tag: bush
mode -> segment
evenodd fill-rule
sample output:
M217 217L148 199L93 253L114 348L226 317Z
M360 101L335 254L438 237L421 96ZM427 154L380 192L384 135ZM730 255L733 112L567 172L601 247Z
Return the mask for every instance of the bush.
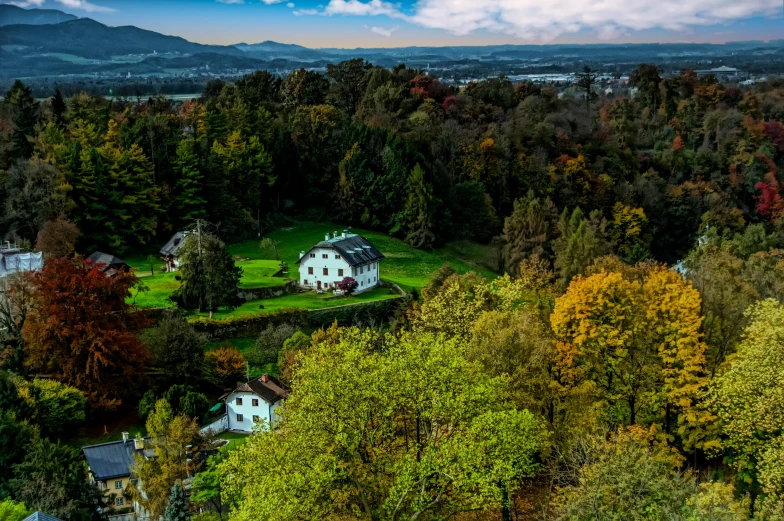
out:
M222 346L217 349L206 353L205 358L205 362L204 375L206 380L221 388L234 387L238 380L242 379L245 373L246 367L246 362L245 358L240 351L235 348L228 346Z
M140 419L146 419L149 414L154 410L156 399L155 393L152 389L148 389L144 394L140 400L138 406L138 414Z
M297 332L297 328L290 324L270 325L261 332L251 353L247 360L252 364L260 366L271 363L277 363L279 353L282 348L285 341L291 337Z

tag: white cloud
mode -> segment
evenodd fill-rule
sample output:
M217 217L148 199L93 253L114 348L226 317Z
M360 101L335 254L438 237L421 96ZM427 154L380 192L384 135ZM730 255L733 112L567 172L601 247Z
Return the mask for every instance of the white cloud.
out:
M83 10L89 12L113 12L117 10L112 8L93 4L85 0L54 0L58 3L66 7ZM36 7L42 7L46 0L16 0L7 3L25 8Z
M633 31L660 29L675 31L689 30L696 27L727 23L756 16L772 16L781 12L781 0L513 0L417 0L410 9L404 10L399 5L380 0L331 0L323 10L300 10L300 14L385 16L406 21L423 27L446 30L458 35L464 35L479 30L501 33L531 41L548 41L565 34L586 30L595 32L601 39L614 39Z
M322 13L319 10L315 9L300 9L292 11L295 16L313 15L317 15Z
M217 2L232 5L243 4L246 2L243 0L216 0Z
M363 26L372 32L377 34L388 38L391 37L394 32L400 29L400 25L396 25L391 27L387 28L376 26L367 27L369 26Z
M294 8L295 6L295 4L293 2L289 2L285 5L289 8Z

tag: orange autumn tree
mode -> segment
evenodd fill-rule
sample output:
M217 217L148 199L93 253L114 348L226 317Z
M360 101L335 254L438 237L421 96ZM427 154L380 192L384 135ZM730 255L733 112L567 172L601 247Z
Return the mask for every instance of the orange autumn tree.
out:
M603 271L587 277L577 276L571 283L565 295L557 299L551 321L554 332L566 346L557 352L564 358L558 365L570 368L576 386L588 380L596 386L597 398L604 402L606 419L620 423L660 424L666 434L678 433L687 438L694 435L689 429L698 422L693 400L705 386L704 367L704 346L700 331L700 294L676 272L663 266L647 263L621 271ZM694 440L683 440L692 445Z
M234 387L237 382L242 379L246 372L246 360L242 353L237 349L228 345L222 345L217 349L208 351L205 356L205 378L212 383L220 387Z
M27 278L32 290L33 303L22 330L28 363L32 370L53 375L55 379L75 387L84 392L90 406L102 409L115 409L127 394L135 388L149 360L149 353L136 334L147 325L148 320L125 301L137 280L133 274L119 272L112 276L107 276L94 266L80 259L61 258L49 260L41 271L28 273Z

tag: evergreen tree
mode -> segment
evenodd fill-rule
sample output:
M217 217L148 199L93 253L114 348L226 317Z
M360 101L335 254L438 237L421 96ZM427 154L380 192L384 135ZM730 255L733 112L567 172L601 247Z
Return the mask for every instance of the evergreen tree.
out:
M418 163L411 172L408 181L408 195L402 215L402 222L405 233L405 241L412 246L419 248L430 247L435 242L434 225L434 198L432 185L425 180L425 172Z
M54 121L60 128L65 128L66 124L66 120L65 115L67 108L65 101L58 87L51 102L52 110Z
M164 521L190 521L191 517L190 513L188 511L186 498L180 481L177 481L172 488L169 499L169 503L165 510L164 517Z
M185 306L197 307L201 310L209 310L211 318L216 309L221 306L232 307L236 299L238 285L242 275L242 268L236 266L224 243L214 235L204 230L205 223L198 221L195 230L186 236L180 255L180 274L182 283L178 291L178 297Z
M554 226L557 216L555 207L549 198L543 200L536 198L532 189L525 198L517 199L514 203L514 209L512 213L505 221L503 231L505 265L509 273L516 274L521 261L535 255L541 258L549 257L549 251L550 241L554 233Z
M4 103L10 107L12 118L13 129L11 138L12 144L11 157L15 159L28 159L33 155L34 146L31 140L35 135L35 129L39 115L39 104L32 95L30 88L24 85L20 80L16 80L5 96Z
M200 162L196 152L196 144L194 138L186 138L179 142L175 163L175 171L177 175L177 179L173 189L172 198L173 206L177 214L174 220L185 223L193 222L193 220L206 217L206 201L202 195L203 185L203 174L199 166Z
M559 238L552 242L555 253L555 266L559 274L562 287L566 287L574 276L584 274L587 267L591 265L595 259L608 253L609 248L604 236L604 231L607 224L598 211L592 212L590 221L585 219L582 211L578 206L570 215L566 208L562 214L558 224Z

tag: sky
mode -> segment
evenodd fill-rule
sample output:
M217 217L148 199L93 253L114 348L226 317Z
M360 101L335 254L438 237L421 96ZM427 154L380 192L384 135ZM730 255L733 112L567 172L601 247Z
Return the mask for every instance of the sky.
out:
M255 43L267 40L313 47L378 47L566 43L723 42L733 41L784 39L784 0L390 0L0 0L24 7L54 8L81 16L86 16L111 26L132 25L202 43L217 44Z

